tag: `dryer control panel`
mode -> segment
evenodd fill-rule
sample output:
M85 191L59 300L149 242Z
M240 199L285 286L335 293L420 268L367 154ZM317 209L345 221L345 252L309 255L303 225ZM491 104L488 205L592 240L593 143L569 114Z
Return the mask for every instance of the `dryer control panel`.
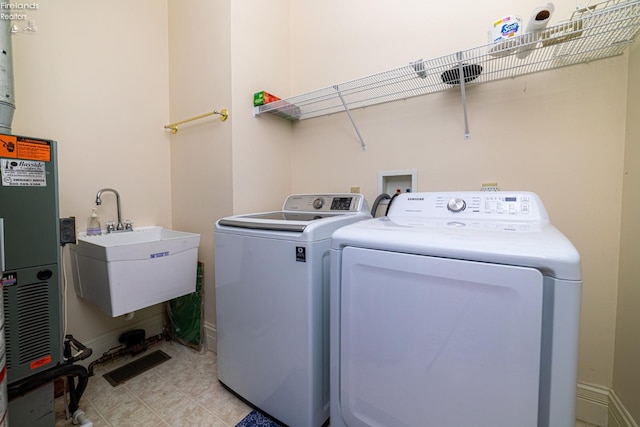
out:
M319 212L332 213L337 213L360 212L364 210L368 211L368 207L362 194L348 193L339 193L337 194L304 194L290 195L286 200L283 206L283 211Z
M390 218L397 217L431 218L432 219L451 218L475 220L494 220L527 221L543 223L548 223L548 215L540 199L534 192L512 192L498 191L496 192L444 192L422 193L403 193L394 200L388 215Z

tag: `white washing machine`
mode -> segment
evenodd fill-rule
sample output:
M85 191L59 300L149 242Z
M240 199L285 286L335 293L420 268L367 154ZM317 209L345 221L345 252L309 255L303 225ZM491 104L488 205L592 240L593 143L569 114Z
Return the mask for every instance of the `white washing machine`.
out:
M573 427L575 423L579 313L582 283L579 254L567 238L551 225L541 200L530 192L452 192L448 193L405 193L394 200L388 216L364 221L340 229L333 234L331 253L331 427L424 427Z
M283 423L293 427L321 427L329 417L329 254L332 233L340 227L371 217L364 197L359 194L307 194L288 196L281 211L234 216L218 220L215 229L215 276L218 378L221 383L248 402Z

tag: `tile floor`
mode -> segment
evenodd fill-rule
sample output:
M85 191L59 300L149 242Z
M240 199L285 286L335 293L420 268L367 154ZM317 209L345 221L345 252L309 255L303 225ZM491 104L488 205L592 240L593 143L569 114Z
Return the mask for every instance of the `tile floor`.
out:
M221 386L216 377L216 355L210 351L199 353L177 343L163 341L150 347L148 351L137 356L140 357L157 349L164 351L173 358L114 388L101 376L106 373L134 359L128 356L95 366L94 373L80 402L80 408L93 423L94 427L159 427L163 426L216 427L233 427L250 412L252 409ZM56 403L56 427L72 426L72 419L66 419L64 398L57 398ZM597 427L578 420L575 427Z
M115 359L104 364L95 365L94 376L90 378L87 388L80 401L80 408L93 423L94 427L158 427L162 426L217 427L233 427L250 412L251 408L238 399L220 385L216 376L216 355L210 351L198 353L189 348L176 343L163 341L152 346L138 358L157 349L164 351L172 358L117 387L111 386L102 375L132 360L131 356ZM73 425L70 419L65 419L65 403L63 397L56 399L56 427Z

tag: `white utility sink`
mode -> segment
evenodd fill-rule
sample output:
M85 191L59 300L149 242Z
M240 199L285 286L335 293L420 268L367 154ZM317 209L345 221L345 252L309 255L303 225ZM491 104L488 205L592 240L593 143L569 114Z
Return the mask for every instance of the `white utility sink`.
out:
M113 317L125 314L181 296L194 292L196 285L197 263L197 252L200 238L199 234L170 230L157 226L135 228L134 231L120 232L95 236L88 236L84 233L79 233L77 245L70 245L75 291L78 296L98 307Z

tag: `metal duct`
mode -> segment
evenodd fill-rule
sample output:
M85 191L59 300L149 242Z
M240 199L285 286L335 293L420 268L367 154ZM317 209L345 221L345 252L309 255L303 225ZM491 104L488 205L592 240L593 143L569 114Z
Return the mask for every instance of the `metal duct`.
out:
M11 31L10 33L11 21L2 19L0 21L0 132L5 133L11 133L11 128L15 107L14 85L13 68Z

